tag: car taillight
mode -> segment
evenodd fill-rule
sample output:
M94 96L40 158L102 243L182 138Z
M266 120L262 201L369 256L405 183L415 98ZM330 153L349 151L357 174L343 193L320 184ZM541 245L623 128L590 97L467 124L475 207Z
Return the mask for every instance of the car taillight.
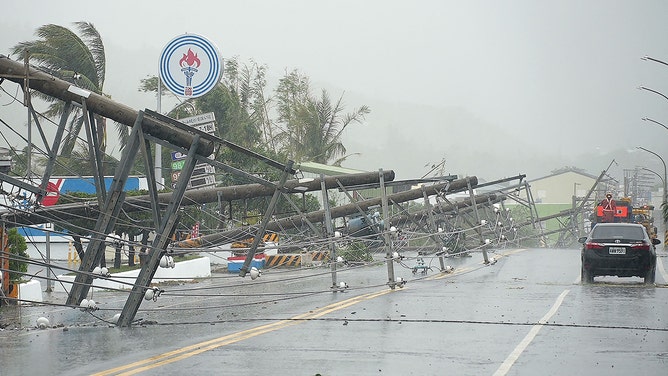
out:
M600 243L593 242L589 242L585 244L585 249L603 249L604 247L604 245Z
M650 249L650 247L648 243L643 243L645 242L638 244L636 244L632 245L631 248L632 250L643 251L649 251Z

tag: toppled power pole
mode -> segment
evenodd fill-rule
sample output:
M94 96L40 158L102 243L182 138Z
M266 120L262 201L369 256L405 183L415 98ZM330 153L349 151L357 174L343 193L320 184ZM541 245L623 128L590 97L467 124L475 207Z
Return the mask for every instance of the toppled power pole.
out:
M69 218L95 217L99 214L100 208L96 201L72 204L63 204L46 207L41 207L29 212L11 212L2 214L0 218L8 223L19 225L34 225L65 220ZM216 202L220 199L224 201L231 201L271 196L275 190L265 185L259 184L246 184L223 187L205 188L186 191L182 201L182 205L197 205L205 203ZM378 172L373 172L324 177L325 186L329 189L338 187L338 181L344 186L356 186L378 182ZM297 179L289 180L285 183L284 190L289 193L316 191L321 189L321 181L319 177L307 182L303 182ZM127 213L151 209L151 198L147 196L135 196L125 198L122 210ZM167 206L171 199L171 193L159 193L156 201L161 205ZM392 181L395 177L394 171L384 171L384 181Z
M12 60L4 55L0 55L0 77L24 86L27 81L30 88L52 97L60 99L66 102L73 102L81 105L85 102L88 110L92 112L130 127L133 127L138 116L138 111L104 96L78 87L68 82L41 71ZM195 139L193 134L165 123L152 117L144 117L141 122L141 129L143 133L185 149L189 149ZM215 144L209 140L201 140L195 154L206 157L212 154ZM30 80L26 80L26 68Z
M393 194L387 195L388 201L398 203L418 199L423 196L423 189L429 195L435 195L443 193L453 193L468 190L468 185L476 186L478 181L476 176L472 176L450 182L432 185L423 188L415 189ZM172 243L173 247L178 248L193 248L217 245L232 239L240 239L246 237L250 233L257 232L257 226L249 226L251 227L240 228L224 231L189 240ZM320 223L326 220L326 214L324 210L319 210L301 215L297 215L269 222L266 227L266 231L277 231L294 228L302 225L302 218L313 223ZM361 210L367 210L371 207L380 205L382 200L378 197L335 207L330 209L331 219L338 218L357 213Z

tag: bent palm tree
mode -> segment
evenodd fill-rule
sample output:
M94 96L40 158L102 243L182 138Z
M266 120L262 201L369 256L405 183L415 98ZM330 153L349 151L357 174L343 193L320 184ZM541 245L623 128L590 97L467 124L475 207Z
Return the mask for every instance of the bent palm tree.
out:
M293 159L300 162L309 161L326 164L330 163L338 167L347 158L346 149L341 140L342 133L351 123L362 123L365 117L370 111L369 107L362 106L345 115L342 96L334 103L330 100L327 90L323 90L319 99L311 97L308 79L297 72L293 71L280 80L277 93L279 120L283 126L283 131L277 136Z
M76 22L75 25L81 36L67 28L58 25L50 24L42 26L36 30L35 34L39 39L32 41L21 42L12 48L12 54L22 55L27 49L30 61L49 73L61 79L71 82L77 86L98 94L103 95L103 86L105 77L106 63L104 47L99 33L91 23L85 22ZM74 148L84 121L83 113L78 109L68 124L68 132L62 144L61 155L69 156ZM39 93L35 94L51 104L45 115L50 117L59 116L63 111L63 103L54 98ZM103 153L105 149L106 129L106 118L96 117L98 128L97 139ZM122 132L127 133L127 127L117 127Z

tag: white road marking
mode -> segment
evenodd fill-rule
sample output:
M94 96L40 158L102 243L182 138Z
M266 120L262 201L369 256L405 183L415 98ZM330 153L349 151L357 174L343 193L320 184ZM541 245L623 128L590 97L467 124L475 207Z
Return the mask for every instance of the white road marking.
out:
M661 257L657 257L657 263L658 269L662 276L665 282L668 283L668 274L665 269L662 262L662 258Z
M538 324L534 325L529 332L520 343L519 343L494 374L494 376L505 376L519 357L532 341L540 330L549 319L555 314L562 303L565 297L569 292L570 290L566 289L559 296L550 310L539 320Z

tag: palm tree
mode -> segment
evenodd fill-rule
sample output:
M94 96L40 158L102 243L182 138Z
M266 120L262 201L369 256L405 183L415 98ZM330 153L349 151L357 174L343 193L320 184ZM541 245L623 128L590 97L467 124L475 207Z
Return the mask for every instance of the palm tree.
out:
M265 96L264 92L266 84L265 75L266 67L252 61L248 64L240 64L235 56L224 62L224 72L221 80L212 91L201 97L188 99L179 103L166 114L171 117L178 119L203 113L214 112L217 126L216 135L228 141L263 154L269 154L270 159L276 157L274 141L269 113L269 100ZM257 163L250 157L242 155L227 148L222 148L217 157L218 161L244 170L257 171ZM152 76L141 80L139 91L150 93L158 93L158 76ZM163 165L169 164L170 159L169 152L163 149ZM174 95L166 90L162 90L164 96Z
M62 155L58 157L58 163L55 164L52 174L55 176L90 176L95 175L90 162L94 157L90 152L87 144L80 140L77 147L72 151L70 155L66 157ZM105 171L114 171L119 161L110 155L104 155L102 161ZM43 158L38 158L36 163L39 167L44 168L48 162L48 158L42 157Z
M326 90L322 90L319 100L311 96L308 78L301 75L296 71L292 71L281 79L277 91L279 122L283 124L283 129L278 136L289 155L298 162L310 161L325 164L330 163L338 166L347 158L346 149L341 140L341 136L346 127L353 123L361 123L370 110L367 106L362 106L344 115L343 95L333 104Z
M103 95L103 86L105 77L106 61L104 47L99 33L91 23L85 22L76 22L75 25L80 35L65 27L52 24L42 26L36 30L37 40L22 42L12 48L12 54L21 55L27 52L31 63L38 65L44 70L59 78L70 82L84 89ZM81 110L77 109L75 114L71 119L68 125L68 131L62 143L61 155L69 156L75 148L84 120ZM63 111L63 103L53 98L40 93L35 94L51 104L45 116L54 117L61 115ZM96 120L98 132L97 137L102 153L106 148L106 119L97 116ZM119 130L127 133L127 126L116 125Z

